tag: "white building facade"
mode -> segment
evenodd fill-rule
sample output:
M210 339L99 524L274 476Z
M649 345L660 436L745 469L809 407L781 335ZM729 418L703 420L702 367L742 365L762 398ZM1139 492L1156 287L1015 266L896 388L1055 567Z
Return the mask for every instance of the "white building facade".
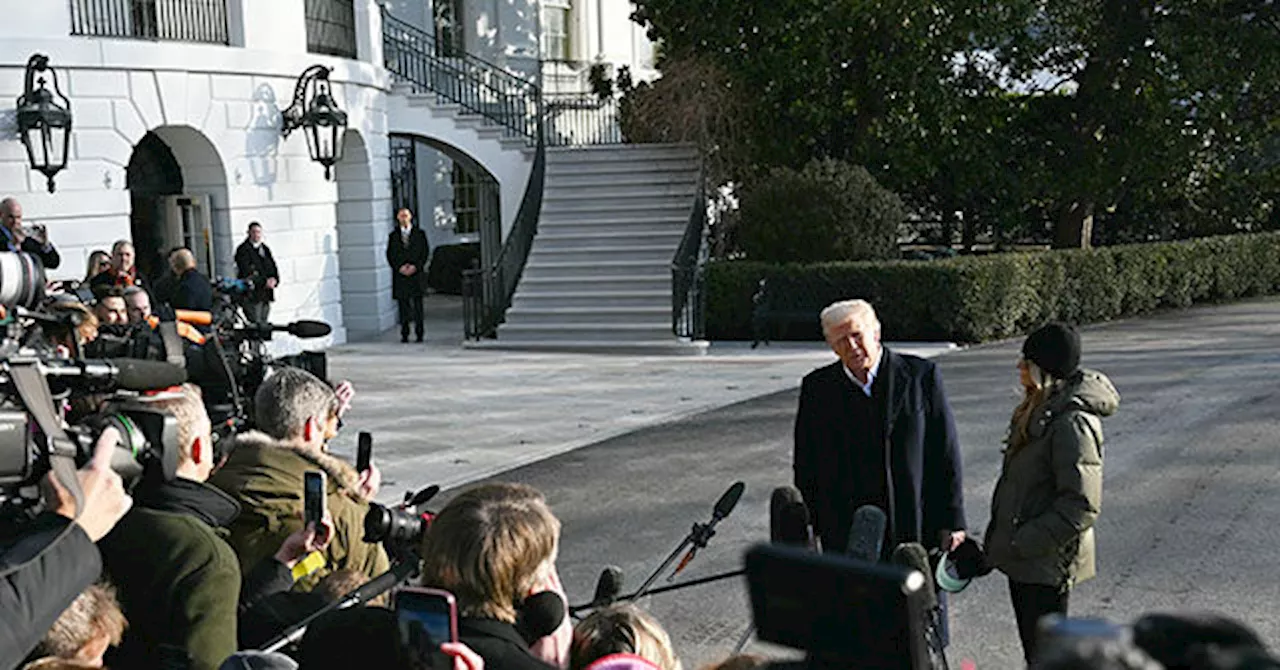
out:
M32 53L47 55L75 119L67 168L56 176L56 193L46 191L44 176L32 171L16 131L14 108L0 109L0 195L19 199L28 223L44 224L64 260L50 278L82 278L89 254L122 238L134 241L142 269L157 262L159 251L181 244L193 247L210 276L233 275L232 255L251 220L262 223L282 273L272 320L321 318L334 326L328 345L391 328L396 315L383 253L396 205L413 203L434 247L478 239L478 216L500 217L500 231L509 228L528 178L533 155L528 143L481 128L433 102L417 104L384 67L384 16L389 14L442 39L447 25L437 20L437 8L425 2L358 0L0 0L0 100L15 100L24 90L24 66ZM454 35L497 67L536 74L541 53L540 17L568 6L570 13L559 17L573 34L551 44L581 57L634 66L645 77L651 70L652 49L628 20L630 5L622 0L536 1L466 0L453 7L464 27ZM310 159L301 130L283 138L280 113L291 105L298 75L314 63L328 66L335 100L348 117L343 156L328 181L323 167ZM391 154L409 145L418 156L409 179Z

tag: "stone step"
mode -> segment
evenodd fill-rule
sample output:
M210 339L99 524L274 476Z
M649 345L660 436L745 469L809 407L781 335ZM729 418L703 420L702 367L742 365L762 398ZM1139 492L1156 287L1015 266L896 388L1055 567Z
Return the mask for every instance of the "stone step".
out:
M677 184L686 186L691 193L696 192L698 173L694 170L669 170L660 168L651 170L611 170L606 166L595 166L606 169L567 169L563 166L547 166L546 184L547 188L588 188L637 185L656 185Z
M579 249L610 246L627 248L636 247L666 245L673 251L678 246L683 234L683 229L673 226L668 229L640 232L624 229L585 233L574 231L564 232L563 227L542 228L536 238L535 249L552 250Z
M646 307L671 309L670 283L668 279L664 290L599 290L594 283L580 285L580 290L540 291L533 287L520 287L531 289L523 292L518 292L514 298L512 308L554 308L577 307Z
M547 152L548 164L635 162L654 161L663 162L670 161L682 161L696 165L698 159L696 149L682 145L663 145L624 144L577 147L548 147Z
M509 309L506 316L507 324L526 325L540 324L551 325L558 324L575 327L613 325L627 325L639 327L670 328L672 310L670 305L642 307L618 306L562 307L520 306Z
M575 324L571 325L538 323L530 324L518 323L508 317L508 321L500 326L498 332L498 339L514 342L522 340L530 341L579 342L611 342L675 340L669 319L663 324Z
M539 262L528 262L523 276L531 278L562 278L583 281L630 275L657 275L665 272L669 277L670 269L670 259L651 261L613 261L604 263L593 261Z
M651 219L682 218L688 220L693 203L685 200L658 201L642 198L617 198L605 199L564 200L544 202L542 208L543 217L566 213L585 213L602 214L601 218L618 218L622 216L632 217L636 219Z
M668 267L664 272L596 277L584 282L581 278L566 276L557 276L531 277L527 275L523 277L515 295L516 301L527 295L575 293L589 287L593 290L603 292L625 292L629 291L660 292L670 296L672 277Z
M534 264L572 262L593 263L611 263L617 261L650 261L655 263L670 262L678 245L614 246L575 248L553 248L549 249L535 241L527 263Z
M646 184L582 187L568 187L557 184L550 184L544 189L543 205L592 200L605 200L621 204L637 200L642 201L664 202L674 201L686 203L689 210L693 207L697 190L690 184L669 183L671 184Z
M586 353L599 354L667 356L672 355L706 355L710 343L704 341L692 341L671 337L664 339L620 341L570 340L538 340L526 337L520 337L513 339L505 339L500 335L498 339L488 339L477 342L465 341L462 345L467 348L480 349L566 353Z

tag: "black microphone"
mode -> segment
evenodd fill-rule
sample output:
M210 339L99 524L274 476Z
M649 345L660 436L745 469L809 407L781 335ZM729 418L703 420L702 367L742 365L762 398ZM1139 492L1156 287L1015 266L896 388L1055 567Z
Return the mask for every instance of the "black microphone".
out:
M852 522L846 551L846 555L851 558L873 563L878 562L882 550L887 518L883 510L874 505L863 505L856 510Z
M591 604L592 607L605 607L611 605L617 598L622 590L624 579L623 571L617 566L609 565L602 570L597 581Z
M527 644L531 645L538 640L555 632L560 626L566 615L566 608L563 598L555 591L541 591L530 596L521 603L518 609L515 627Z
M929 609L937 607L938 603L927 551L920 543L911 542L909 543L902 543L895 547L890 558L891 563L918 571L922 574L925 580L922 588L924 608Z
M309 320L300 320L286 325L270 324L252 324L232 329L233 333L243 334L263 339L269 339L272 332L285 332L300 338L315 338L327 336L332 332L331 326L325 322Z
M738 481L730 486L715 504L713 511L713 523L727 517L732 512L742 495L745 489L745 482Z
M331 326L325 322L310 320L299 320L284 326L272 326L272 331L283 331L300 338L315 338L327 336L332 332Z
M804 547L811 547L808 511L801 494L795 487L776 487L771 494L770 507L770 543Z
M187 374L184 368L166 362L124 358L115 360L101 359L61 360L41 361L41 367L47 378L54 380L62 378L72 378L84 380L91 388L86 390L109 390L120 389L134 391L147 391L167 388L187 382Z

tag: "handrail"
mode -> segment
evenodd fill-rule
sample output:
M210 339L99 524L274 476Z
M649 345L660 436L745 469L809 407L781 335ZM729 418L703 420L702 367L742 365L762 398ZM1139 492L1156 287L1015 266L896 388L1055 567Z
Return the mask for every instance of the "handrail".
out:
M528 182L513 224L496 259L490 267L463 271L463 297L465 337L474 340L496 337L498 327L504 320L525 267L537 230L541 210L545 178L546 146L540 122L536 134L536 150Z
M707 226L707 206L703 176L699 174L699 185L691 210L689 220L671 264L672 274L672 331L678 338L703 339L705 335L705 326L703 285L705 260L703 251Z
M625 142L619 121L618 102L614 97L601 98L593 93L578 93L574 94L543 94L543 104L546 116L547 143L552 146L592 146L621 144Z
M416 93L429 92L448 102L458 105L468 112L479 115L503 127L509 135L522 137L531 142L540 141L541 124L540 86L479 57L463 52L452 55L439 55L434 37L428 33L387 13L384 7L383 22L384 65L393 75L412 86Z

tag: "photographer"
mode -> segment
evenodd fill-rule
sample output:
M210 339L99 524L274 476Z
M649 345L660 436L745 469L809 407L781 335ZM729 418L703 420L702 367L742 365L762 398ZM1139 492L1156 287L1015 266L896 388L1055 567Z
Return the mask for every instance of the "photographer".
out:
M364 518L376 493L376 468L359 473L349 464L327 453L327 442L337 434L341 403L337 394L326 383L303 369L284 367L265 380L254 395L256 429L240 435L228 461L210 482L241 502L243 513L230 527L230 544L236 549L241 565L252 565L277 547L284 536L301 526L304 473L312 469L324 472L327 477L326 506L336 525L333 539L325 553L326 565L298 582L301 589L309 590L332 570L353 569L371 578L385 572L390 564L383 546L362 541Z
M288 537L245 578L243 591L240 566L232 549L216 531L239 515L239 505L224 493L205 483L214 467L210 424L196 387L188 384L176 395L150 402L150 407L168 412L177 419L179 451L177 477L171 481L145 480L136 491L137 505L101 543L104 571L117 587L131 626L117 654L110 657L115 666L134 668L156 667L165 648L187 655L193 669L214 669L237 648L237 605L292 586L291 568L308 553L323 548L331 529L309 527Z
M98 439L92 459L77 475L82 495L82 508L78 516L74 496L51 474L47 477L44 490L47 511L25 526L16 538L7 538L0 546L0 620L6 624L0 627L0 668L14 667L37 645L67 607L98 578L101 568L100 553L93 544L107 534L131 507L132 500L124 491L121 477L110 469L111 458L120 435L114 428L107 428Z
M101 296L111 289L123 290L128 287L143 285L141 279L137 276L135 248L130 241L121 239L116 241L112 247L110 266L89 280L91 288L95 296Z
M48 239L47 230L42 226L37 226L32 229L33 234L29 235L22 225L23 215L21 204L14 198L8 197L0 201L0 239L0 251L25 252L35 255L46 269L57 269L60 264L60 255Z

